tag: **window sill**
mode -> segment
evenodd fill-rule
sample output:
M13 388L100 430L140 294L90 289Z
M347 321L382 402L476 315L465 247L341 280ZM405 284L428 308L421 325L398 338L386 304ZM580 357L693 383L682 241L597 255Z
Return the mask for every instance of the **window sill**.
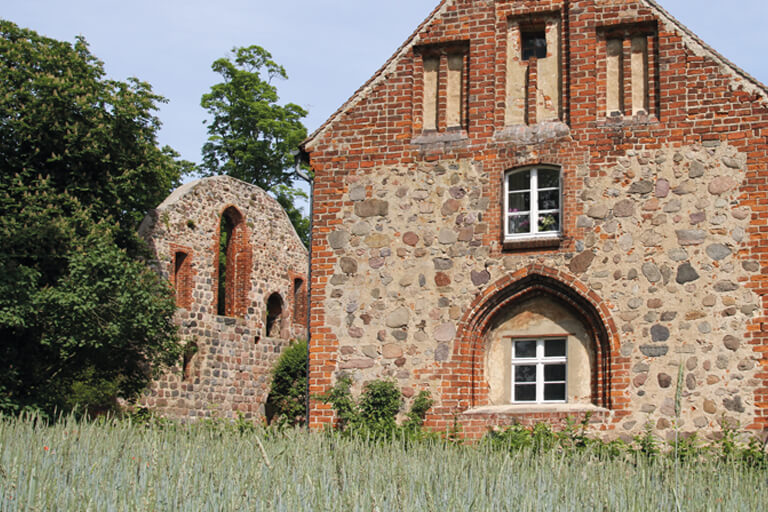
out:
M466 410L461 414L466 415L512 415L535 414L565 414L594 413L608 413L609 409L586 403L559 403L555 404L514 404L494 405L477 407Z
M462 129L456 129L452 128L445 131L426 131L412 139L412 144L421 145L429 145L449 143L457 143L468 142L469 138L467 133Z
M524 250L550 248L559 248L563 239L564 238L559 235L549 237L509 239L503 241L502 246L504 251Z

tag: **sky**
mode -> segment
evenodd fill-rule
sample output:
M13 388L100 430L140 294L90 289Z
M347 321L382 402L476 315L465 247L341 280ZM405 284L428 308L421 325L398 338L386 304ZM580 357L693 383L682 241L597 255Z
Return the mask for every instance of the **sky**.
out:
M209 69L213 61L228 54L233 47L257 44L269 50L277 62L285 67L290 79L276 83L281 101L299 104L310 112L304 122L310 133L318 127L362 85L396 50L437 4L437 0L291 0L4 0L0 17L49 37L72 42L78 34L84 36L94 55L103 61L108 77L120 80L133 76L150 83L154 91L169 99L157 113L163 125L158 137L160 144L172 146L186 160L200 162L200 149L207 138L205 125L206 113L200 106L200 97L221 79ZM768 83L768 60L764 55L768 45L764 22L768 19L768 0L657 0L664 8L724 56L764 83Z

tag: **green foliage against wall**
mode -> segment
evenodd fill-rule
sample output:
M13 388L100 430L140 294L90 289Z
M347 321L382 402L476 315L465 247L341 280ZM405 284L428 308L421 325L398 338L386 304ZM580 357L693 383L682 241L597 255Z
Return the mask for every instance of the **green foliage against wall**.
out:
M123 82L105 79L102 65L90 52L81 37L72 45L50 39L0 20L0 340L0 406L4 411L34 406L48 412L83 407L102 409L114 406L116 397L134 397L151 377L151 370L174 361L179 353L172 318L174 307L170 289L138 259L143 252L136 230L143 216L169 193L188 163L175 161L172 149L156 147L156 133L160 122L151 113L162 98L152 93L149 85L134 79Z
M303 425L306 420L307 363L308 354L307 341L295 341L285 349L276 363L272 371L272 382L269 396L267 402L267 418L269 422L284 425Z

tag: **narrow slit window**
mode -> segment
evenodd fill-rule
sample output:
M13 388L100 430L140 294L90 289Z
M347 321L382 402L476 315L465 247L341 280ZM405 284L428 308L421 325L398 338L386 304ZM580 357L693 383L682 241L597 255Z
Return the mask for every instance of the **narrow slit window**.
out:
M423 107L423 129L426 131L432 131L437 130L438 102L438 78L440 63L440 59L436 57L424 58L423 64L424 68Z

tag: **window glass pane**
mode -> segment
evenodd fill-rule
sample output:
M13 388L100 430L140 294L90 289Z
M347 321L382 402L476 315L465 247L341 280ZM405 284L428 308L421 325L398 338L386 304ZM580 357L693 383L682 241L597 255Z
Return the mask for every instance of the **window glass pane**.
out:
M536 365L523 365L519 366L515 366L515 383L526 383L530 382L535 383L536 381Z
M560 230L559 213L546 213L539 215L538 232L559 232Z
M519 233L530 233L530 219L529 215L514 215L509 217L508 233L512 234Z
M538 191L538 206L539 210L559 210L559 202L560 194L559 190Z
M530 341L519 341L515 342L515 358L531 358L536 357L536 343L535 339Z
M530 209L530 192L524 192L510 193L508 200L508 209L509 213L522 212L528 212Z
M522 60L527 60L532 57L536 57L538 59L542 59L547 57L547 53L545 31L541 31L531 32L522 34Z
M554 365L544 365L544 378L545 382L558 381L566 381L566 364L556 364Z
M557 384L544 384L544 400L551 401L565 401L566 398L565 393L565 383L561 383Z
M554 340L545 340L545 357L561 357L566 355L566 341L563 339L558 339Z
M560 174L559 170L545 169L539 169L537 173L538 179L538 189L547 188L560 188L560 182L559 178Z
M536 388L535 384L531 385L529 384L527 385L514 385L515 392L514 401L536 401Z
M508 191L515 191L530 190L530 170L523 171L512 173L508 175Z

